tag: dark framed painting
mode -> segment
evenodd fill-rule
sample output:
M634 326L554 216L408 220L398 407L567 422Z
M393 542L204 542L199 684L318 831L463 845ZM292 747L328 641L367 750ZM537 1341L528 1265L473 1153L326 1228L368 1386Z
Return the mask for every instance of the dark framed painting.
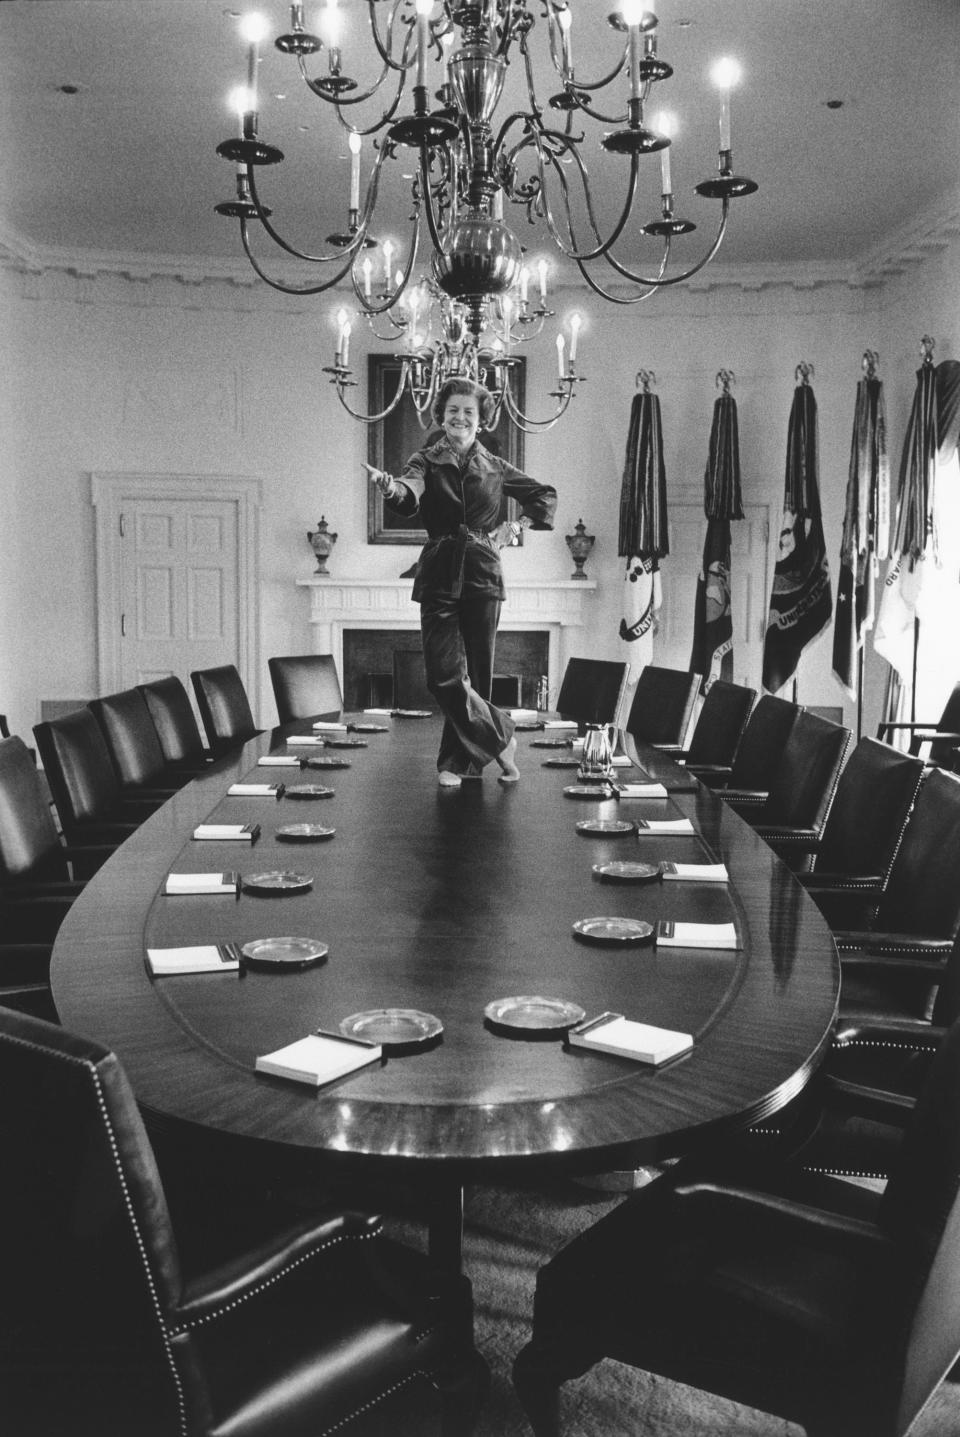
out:
M386 418L368 427L368 463L397 476L411 454L439 435L439 429L432 423L424 430L409 394L405 393L400 403ZM423 528L410 526L410 521L386 507L379 489L370 481L368 495L368 542L375 544L399 544L422 545L427 537ZM402 356L395 354L369 354L368 359L368 411L378 412L386 407L395 394L402 367ZM522 470L524 462L524 434L513 425L501 409L496 429L481 434L480 439L486 448ZM525 399L526 360L522 357L514 372L512 382L514 394L522 410ZM516 501L505 499L499 521L516 518L518 511Z

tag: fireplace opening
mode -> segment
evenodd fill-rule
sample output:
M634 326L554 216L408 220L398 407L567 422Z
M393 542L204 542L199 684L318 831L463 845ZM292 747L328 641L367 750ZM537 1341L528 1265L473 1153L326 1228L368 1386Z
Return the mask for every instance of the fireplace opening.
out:
M346 709L394 706L393 681L393 655L395 650L422 652L419 634L412 630L345 629L343 633L343 671L341 678ZM546 631L528 630L518 631L502 630L498 633L495 656L495 673L520 676L521 705L535 708L538 682L549 670L549 635Z

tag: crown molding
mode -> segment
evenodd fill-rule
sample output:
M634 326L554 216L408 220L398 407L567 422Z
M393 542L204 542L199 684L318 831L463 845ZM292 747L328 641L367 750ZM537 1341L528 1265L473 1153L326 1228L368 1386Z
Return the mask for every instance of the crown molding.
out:
M960 185L942 195L907 224L884 236L854 261L769 262L739 265L711 264L682 285L694 294L731 288L750 293L777 286L806 291L838 284L861 290L876 287L949 246L960 233ZM182 255L136 251L76 250L35 242L17 231L0 217L0 265L25 273L59 272L85 278L116 276L136 281L175 280L187 285L226 284L249 290L262 285L245 258L208 255ZM297 269L279 267L276 278L294 284L303 281Z

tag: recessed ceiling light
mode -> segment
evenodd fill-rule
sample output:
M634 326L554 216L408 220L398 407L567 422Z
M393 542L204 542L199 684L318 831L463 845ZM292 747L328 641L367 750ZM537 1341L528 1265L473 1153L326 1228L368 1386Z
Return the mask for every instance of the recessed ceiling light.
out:
M68 83L57 86L59 93L69 96L76 95L79 91L79 86L71 83Z
M844 100L837 98L832 98L823 102L826 108L833 110L837 110L842 109L845 103Z

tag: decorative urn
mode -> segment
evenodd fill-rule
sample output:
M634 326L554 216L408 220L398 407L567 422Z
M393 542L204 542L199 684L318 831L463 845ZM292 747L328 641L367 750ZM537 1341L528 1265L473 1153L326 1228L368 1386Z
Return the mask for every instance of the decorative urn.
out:
M308 532L307 537L317 559L317 567L314 572L319 575L329 576L329 571L326 566L326 560L330 556L339 534L329 532L325 517L322 515L316 531Z
M565 536L565 541L575 562L576 567L570 578L577 580L585 580L584 565L595 544L595 536L586 533L582 517L575 527L575 533Z

